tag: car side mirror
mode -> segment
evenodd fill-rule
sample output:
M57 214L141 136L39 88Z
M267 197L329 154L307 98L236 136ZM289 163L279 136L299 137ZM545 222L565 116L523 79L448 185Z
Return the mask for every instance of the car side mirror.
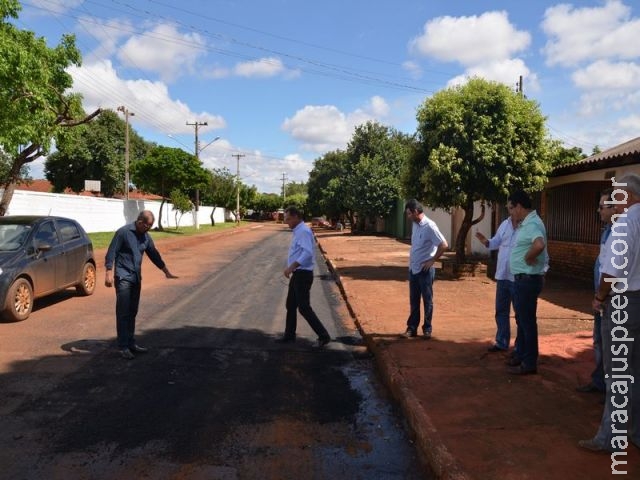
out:
M40 242L36 244L36 252L46 252L51 250L52 248L52 246L50 244L46 243L40 243Z

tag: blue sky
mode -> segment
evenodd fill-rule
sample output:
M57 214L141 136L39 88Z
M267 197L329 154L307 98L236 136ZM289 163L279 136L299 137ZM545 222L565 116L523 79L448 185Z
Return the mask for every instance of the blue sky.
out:
M537 100L548 119L549 135L590 154L596 144L604 149L640 135L640 6L631 0L557 2L544 0L529 1L327 0L312 2L296 0L188 0L23 0L23 9L16 25L46 38L51 46L58 43L63 33L74 33L83 56L83 66L71 70L76 90L83 94L86 111L123 105L135 114L130 123L145 139L194 152L194 127L185 123L208 122L198 130L202 148L217 136L221 138L202 149L200 156L206 168L225 167L236 173L236 154L241 154L240 175L244 183L256 186L260 192L280 193L283 173L289 181L306 181L314 160L329 150L346 147L355 126L371 119L410 134L416 131L416 108L435 92L476 75L514 86L521 74L526 97ZM43 160L31 165L32 177L42 178Z

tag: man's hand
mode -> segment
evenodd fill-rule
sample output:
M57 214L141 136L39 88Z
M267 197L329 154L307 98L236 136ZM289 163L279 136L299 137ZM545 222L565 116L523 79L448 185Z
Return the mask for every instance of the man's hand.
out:
M292 267L287 267L283 272L284 276L288 279L295 269L290 268Z
M105 276L105 286L110 288L111 287L113 286L113 271L111 270L107 270Z
M167 279L175 279L179 278L178 276L174 275L165 267L163 270Z

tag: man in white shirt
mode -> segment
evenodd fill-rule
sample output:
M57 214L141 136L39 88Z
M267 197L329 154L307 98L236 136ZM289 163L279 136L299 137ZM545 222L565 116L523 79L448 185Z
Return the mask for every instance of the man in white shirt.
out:
M515 242L517 222L512 214L513 210L511 204L508 202L509 217L502 222L493 237L489 239L480 232L476 232L476 238L490 250L498 250L498 255L495 275L496 285L495 310L495 319L497 328L494 345L488 348L488 352L508 351L510 343L510 315L512 302L514 277L510 270L509 263L510 252ZM516 351L517 349L517 338L516 340Z
M424 310L423 336L427 339L431 338L432 332L433 300L433 283L435 276L435 269L434 264L448 247L447 241L439 230L436 224L423 214L423 207L421 203L414 199L405 204L405 213L412 222L412 230L409 269L410 313L407 322L407 328L404 335L409 338L416 337L418 327L420 323L420 300L422 299Z
M288 295L286 301L286 322L284 335L276 341L280 343L294 342L296 338L297 317L298 310L313 330L318 335L317 346L322 347L329 343L331 339L329 334L310 305L310 291L313 281L313 272L315 264L314 246L315 244L313 234L310 228L304 223L302 213L296 208L291 206L286 209L284 215L284 220L292 231L292 239L289 247L287 265L283 273L285 277L289 279Z
M616 212L612 217L613 225L605 246L605 254L600 267L600 284L592 302L592 309L602 312L602 327L603 357L606 391L606 400L600 426L594 438L580 441L578 446L593 451L612 452L612 461L626 463L616 457L625 455L629 440L640 449L640 344L640 254L640 175L628 174L618 179L612 178L613 193L610 200L604 203L615 205Z

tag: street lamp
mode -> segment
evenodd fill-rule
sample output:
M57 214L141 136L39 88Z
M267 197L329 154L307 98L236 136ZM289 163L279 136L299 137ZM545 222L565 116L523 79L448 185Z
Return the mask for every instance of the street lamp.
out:
M125 186L125 200L129 200L129 117L135 115L134 113L129 111L125 106L119 106L116 110L123 113L125 117Z

